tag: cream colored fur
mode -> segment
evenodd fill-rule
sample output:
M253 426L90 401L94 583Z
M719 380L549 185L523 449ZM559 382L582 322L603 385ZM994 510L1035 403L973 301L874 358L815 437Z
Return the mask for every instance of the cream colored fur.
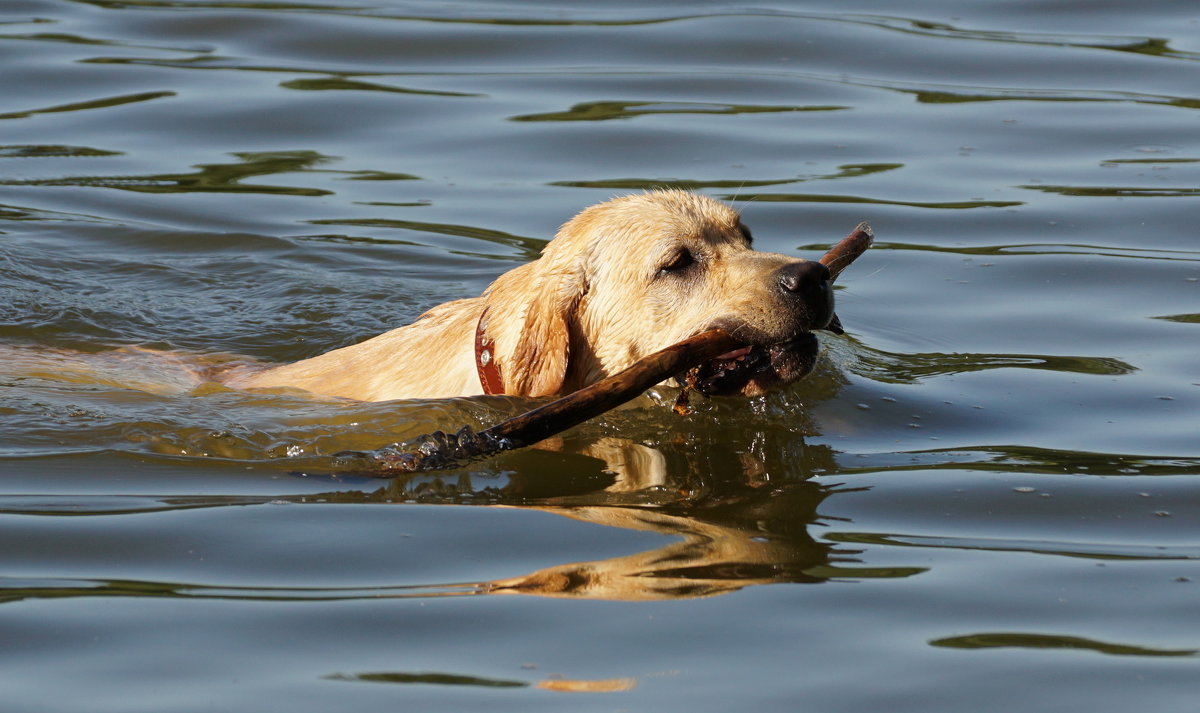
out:
M368 401L482 394L474 358L474 332L484 307L488 308L489 335L494 339L507 394L531 396L561 395L623 369L639 358L717 324L752 342L766 344L790 338L797 332L796 310L780 303L777 270L797 259L753 250L737 212L720 201L682 191L659 191L623 197L587 208L563 226L538 259L502 274L478 297L449 302L432 309L415 322L357 344L298 362L229 377L226 382L237 388L294 387L325 395ZM687 270L666 270L685 253L696 262Z

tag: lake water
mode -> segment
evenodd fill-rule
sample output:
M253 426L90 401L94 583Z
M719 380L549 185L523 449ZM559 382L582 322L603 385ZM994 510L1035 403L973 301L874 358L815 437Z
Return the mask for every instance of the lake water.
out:
M4 711L730 711L1193 711L1200 684L1200 9L1194 1L1068 2L643 3L162 0L4 0L0 5L0 694ZM838 281L844 337L823 336L824 357L810 378L764 400L713 399L679 418L663 393L573 430L553 449L521 450L450 472L387 480L349 473L330 454L380 446L437 428L493 423L531 404L502 398L355 405L207 386L185 393L138 391L72 367L73 351L116 359L106 348L133 345L282 361L310 356L404 324L435 303L476 294L499 273L533 258L556 227L585 205L662 184L685 187L735 203L763 249L814 258L863 219L873 222L879 243Z

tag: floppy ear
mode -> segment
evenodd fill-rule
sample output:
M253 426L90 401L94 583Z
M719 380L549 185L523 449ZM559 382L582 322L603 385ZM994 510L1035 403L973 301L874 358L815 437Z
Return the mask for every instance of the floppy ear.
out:
M501 275L483 295L491 330L496 340L505 392L510 395L543 396L558 394L564 386L571 355L571 323L587 287L581 271L572 266L551 265L545 257Z

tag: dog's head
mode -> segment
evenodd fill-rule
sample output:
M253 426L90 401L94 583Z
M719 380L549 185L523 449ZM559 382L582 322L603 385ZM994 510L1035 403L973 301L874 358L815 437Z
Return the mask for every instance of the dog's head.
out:
M502 275L484 295L505 374L506 393L545 396L575 389L623 369L640 358L712 327L723 329L747 345L702 367L700 388L708 393L755 395L803 376L810 369L816 342L810 331L829 326L834 311L829 271L820 263L753 250L751 236L734 209L716 200L683 191L661 191L623 197L585 209L562 227L538 260Z

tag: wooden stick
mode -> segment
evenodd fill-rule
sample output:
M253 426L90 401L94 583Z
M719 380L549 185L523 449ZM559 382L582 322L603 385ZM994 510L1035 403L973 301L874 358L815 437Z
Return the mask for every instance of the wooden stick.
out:
M691 337L641 359L623 371L478 433L466 425L453 435L438 431L420 438L416 450L405 452L382 450L372 454L376 463L385 471L410 472L441 469L464 461L530 445L597 416L637 396L654 385L696 364L737 348L742 343L720 330L710 330Z
M865 252L872 245L874 238L873 228L865 221L858 224L852 232L831 248L818 260L829 269L831 274L830 280L834 281L845 268Z
M563 397L478 433L466 425L453 434L437 431L419 438L415 450L405 451L390 447L369 453L378 475L443 469L465 461L531 445L590 419L634 398L656 384L727 352L745 345L724 331L710 330L691 337L641 359L626 369ZM873 243L873 230L863 221L845 238L827 252L820 260L830 271L832 281Z

